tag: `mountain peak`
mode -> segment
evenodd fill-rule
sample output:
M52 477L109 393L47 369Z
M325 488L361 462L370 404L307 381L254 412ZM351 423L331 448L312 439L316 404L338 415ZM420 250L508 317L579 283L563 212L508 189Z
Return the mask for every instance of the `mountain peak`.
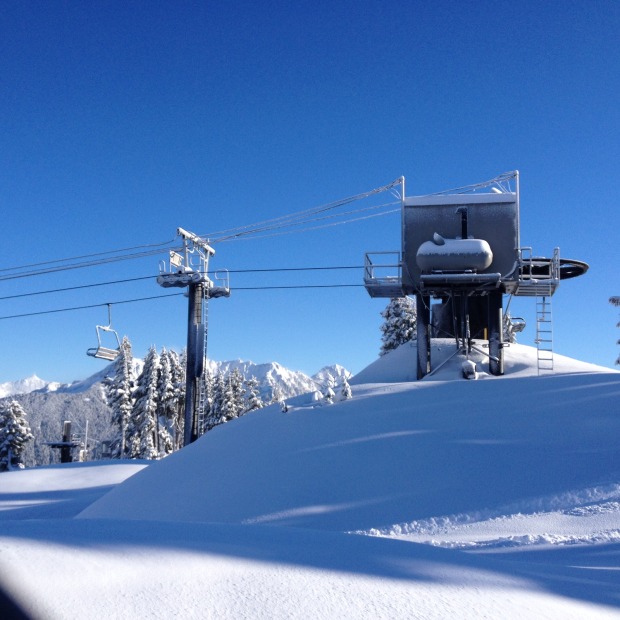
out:
M44 388L50 383L40 378L35 374L34 374L26 378L11 382L0 383L0 398L4 398L10 396L27 393Z

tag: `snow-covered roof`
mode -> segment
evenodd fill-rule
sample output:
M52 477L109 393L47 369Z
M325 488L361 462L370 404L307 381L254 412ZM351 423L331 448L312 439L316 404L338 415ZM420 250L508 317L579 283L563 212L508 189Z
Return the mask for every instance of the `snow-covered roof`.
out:
M514 203L517 199L515 193L507 192L505 193L490 193L468 194L458 194L415 196L406 197L404 200L404 206L418 206L422 205L426 206L439 205L461 205L509 203Z

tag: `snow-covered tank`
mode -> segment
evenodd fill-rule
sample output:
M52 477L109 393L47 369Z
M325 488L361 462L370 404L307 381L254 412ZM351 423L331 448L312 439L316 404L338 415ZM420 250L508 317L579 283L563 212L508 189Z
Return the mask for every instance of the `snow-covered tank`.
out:
M482 271L490 266L493 259L493 253L488 243L483 239L446 239L435 232L432 240L422 243L418 249L416 256L416 262L422 273L430 273L434 271L449 271L453 272Z

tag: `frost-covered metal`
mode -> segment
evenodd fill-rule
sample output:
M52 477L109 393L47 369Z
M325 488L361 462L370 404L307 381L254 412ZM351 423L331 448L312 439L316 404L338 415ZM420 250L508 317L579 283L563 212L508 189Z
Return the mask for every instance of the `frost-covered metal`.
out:
M424 196L405 196L405 179L401 176L402 238L401 252L375 252L366 254L364 277L365 288L372 297L416 296L418 319L418 379L431 372L430 353L430 337L454 336L462 348L470 351L473 338L487 340L490 373L503 375L503 294L549 298L554 294L561 280L581 275L587 271L587 263L560 258L557 247L550 258L534 256L531 248L521 246L519 176L517 171L503 174L486 182Z

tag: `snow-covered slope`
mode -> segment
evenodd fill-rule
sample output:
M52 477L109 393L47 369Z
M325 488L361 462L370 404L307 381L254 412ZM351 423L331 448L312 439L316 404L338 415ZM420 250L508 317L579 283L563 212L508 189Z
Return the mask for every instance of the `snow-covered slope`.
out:
M620 372L593 372L595 368L573 360L556 360L557 375L536 377L529 347L511 346L506 355L507 376L476 381L459 380L461 361L455 356L434 375L418 383L385 383L385 375L415 364L415 347L403 347L383 357L364 373L369 383L355 386L352 400L330 406L297 406L284 415L276 406L254 413L210 433L186 449L145 470L88 508L82 517L276 524L338 530L381 530L403 522L441 518L453 514L504 514L504 506L513 506L516 513L553 505L555 498L569 494L586 497L591 489L620 482L620 458L616 440L620 431L620 417L615 414ZM194 498L195 472L201 472L201 494Z
M218 427L190 446L139 471L107 493L104 466L93 465L82 477L79 467L67 468L66 490L60 490L62 468L33 470L13 473L8 491L0 490L0 565L9 590L37 617L70 618L76 609L89 618L127 617L308 618L548 618L620 618L620 458L619 373L557 356L555 375L536 377L535 351L517 345L506 351L506 377L486 376L483 355L475 354L481 381L460 379L462 359L452 357L433 375L419 382L397 381L415 365L416 347L406 346L385 356L356 377L351 400L328 406L297 398L286 414L274 405ZM435 361L452 354L441 342ZM116 468L109 478L124 478Z

